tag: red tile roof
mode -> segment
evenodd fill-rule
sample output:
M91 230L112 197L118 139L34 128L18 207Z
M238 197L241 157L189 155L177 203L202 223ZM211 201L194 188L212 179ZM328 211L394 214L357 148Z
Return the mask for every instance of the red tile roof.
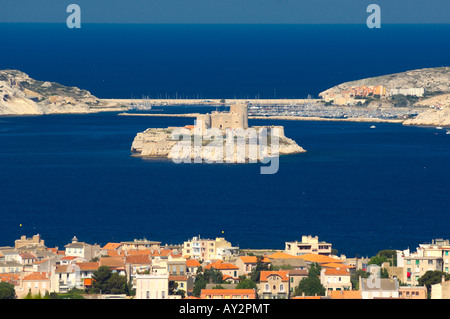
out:
M260 276L260 281L268 281L268 278L271 276L277 276L281 277L282 281L288 281L288 271L261 271Z
M186 266L189 267L197 267L201 266L200 262L196 259L187 259L186 262Z
M50 280L49 278L49 274L44 272L42 273L38 272L34 272L30 274L25 276L23 279L23 281L35 281Z
M239 268L237 266L230 263L225 263L221 261L216 261L206 266L205 269L209 269L212 268L220 270L238 270Z

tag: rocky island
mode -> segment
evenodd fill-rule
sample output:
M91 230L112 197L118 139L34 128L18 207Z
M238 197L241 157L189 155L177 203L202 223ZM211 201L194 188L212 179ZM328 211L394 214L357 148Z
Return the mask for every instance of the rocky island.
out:
M272 156L301 153L307 152L293 140L285 136L283 126L258 126L248 127L247 104L235 104L230 106L230 112L213 112L209 114L198 114L195 125L188 125L184 127L151 128L137 134L132 143L131 150L133 156L152 158L168 158L174 160L188 159L190 161L198 158L207 162L221 162L234 163L260 161ZM186 136L188 150L177 147L183 134ZM205 132L215 133L207 136ZM228 134L233 134L230 140ZM240 140L242 143L234 143Z

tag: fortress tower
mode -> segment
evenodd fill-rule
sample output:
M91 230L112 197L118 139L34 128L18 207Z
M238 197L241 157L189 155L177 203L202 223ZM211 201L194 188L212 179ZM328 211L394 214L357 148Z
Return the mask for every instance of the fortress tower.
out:
M209 114L202 114L197 117L196 125L201 125L203 129L215 128L223 130L228 129L248 129L248 109L246 104L231 104L229 112L222 112L214 111Z

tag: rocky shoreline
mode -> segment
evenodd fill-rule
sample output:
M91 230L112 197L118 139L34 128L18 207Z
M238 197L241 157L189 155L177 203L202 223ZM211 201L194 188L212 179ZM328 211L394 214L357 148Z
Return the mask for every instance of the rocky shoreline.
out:
M192 160L200 158L204 161L208 162L221 162L234 163L254 161L259 161L271 156L277 155L284 155L302 153L307 152L293 140L284 136L283 127L277 126L260 126L252 127L258 133L265 129L268 135L266 147L262 146L260 139L256 140L245 138L245 149L244 153L240 153L239 146L233 144L232 158L227 158L227 152L226 131L222 132L222 138L218 140L217 138L210 140L202 140L200 147L197 147L194 141L196 134L192 133L192 138L190 144L190 153L186 154L184 150L175 148L180 139L174 137L174 133L183 128L172 127L166 128L150 128L137 134L132 143L131 150L133 156L148 158L165 158L175 160ZM274 129L279 129L278 142L278 147L272 150L271 142L273 137ZM189 133L189 129L185 129L185 133ZM253 148L256 152L249 151Z

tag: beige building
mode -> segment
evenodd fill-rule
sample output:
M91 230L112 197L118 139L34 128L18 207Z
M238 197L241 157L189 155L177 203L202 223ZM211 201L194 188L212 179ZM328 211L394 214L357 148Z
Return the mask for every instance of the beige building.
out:
M169 274L142 274L136 275L136 294L135 299L168 299Z
M290 289L289 282L289 271L261 271L260 276L259 291L259 295L261 299L285 299L289 298L289 293Z
M322 268L320 278L321 283L326 290L328 295L330 291L351 290L352 286L351 281L351 275L347 268L339 269L341 268Z
M224 239L226 238L219 237L215 239L204 239L199 237L195 237L183 243L182 255L188 259L190 258L194 259L203 260L223 260L223 256L221 253L223 250L223 248L232 248L232 244Z
M152 249L156 250L160 249L160 246L161 242L156 241L152 241L145 239L134 239L134 241L131 241L121 242L121 249L126 252L130 250L143 250Z
M257 265L258 257L256 256L239 256L234 263L239 269L238 271L239 275L247 275L251 273L256 266ZM270 261L268 258L264 257L261 262L270 263Z
M406 299L427 299L427 289L425 286L423 287L418 286L412 287L399 286L399 298Z
M79 257L83 258L87 261L91 261L94 258L100 256L101 246L96 244L92 245L82 242L78 242L78 241L77 237L73 237L71 244L65 245L65 255L68 256Z
M308 254L316 254L328 256L331 256L332 244L324 242L320 242L317 236L313 237L310 235L306 236L302 236L302 241L288 242L285 243L285 253L292 255L297 256Z
M399 287L397 279L373 278L361 278L360 276L360 281L359 286L361 293L362 299L384 299L399 298Z
M431 288L431 299L450 299L450 281L445 281L445 277L443 277L441 282L437 284L432 285Z
M299 284L301 280L302 280L308 276L308 270L304 269L303 270L299 270L295 269L296 270L288 270L289 284L289 288L291 296L294 292L296 287L298 287Z
M33 273L26 275L20 279L19 287L15 287L17 296L20 300L30 294L33 296L41 295L42 297L46 294L50 292L50 277L48 273L33 272Z

